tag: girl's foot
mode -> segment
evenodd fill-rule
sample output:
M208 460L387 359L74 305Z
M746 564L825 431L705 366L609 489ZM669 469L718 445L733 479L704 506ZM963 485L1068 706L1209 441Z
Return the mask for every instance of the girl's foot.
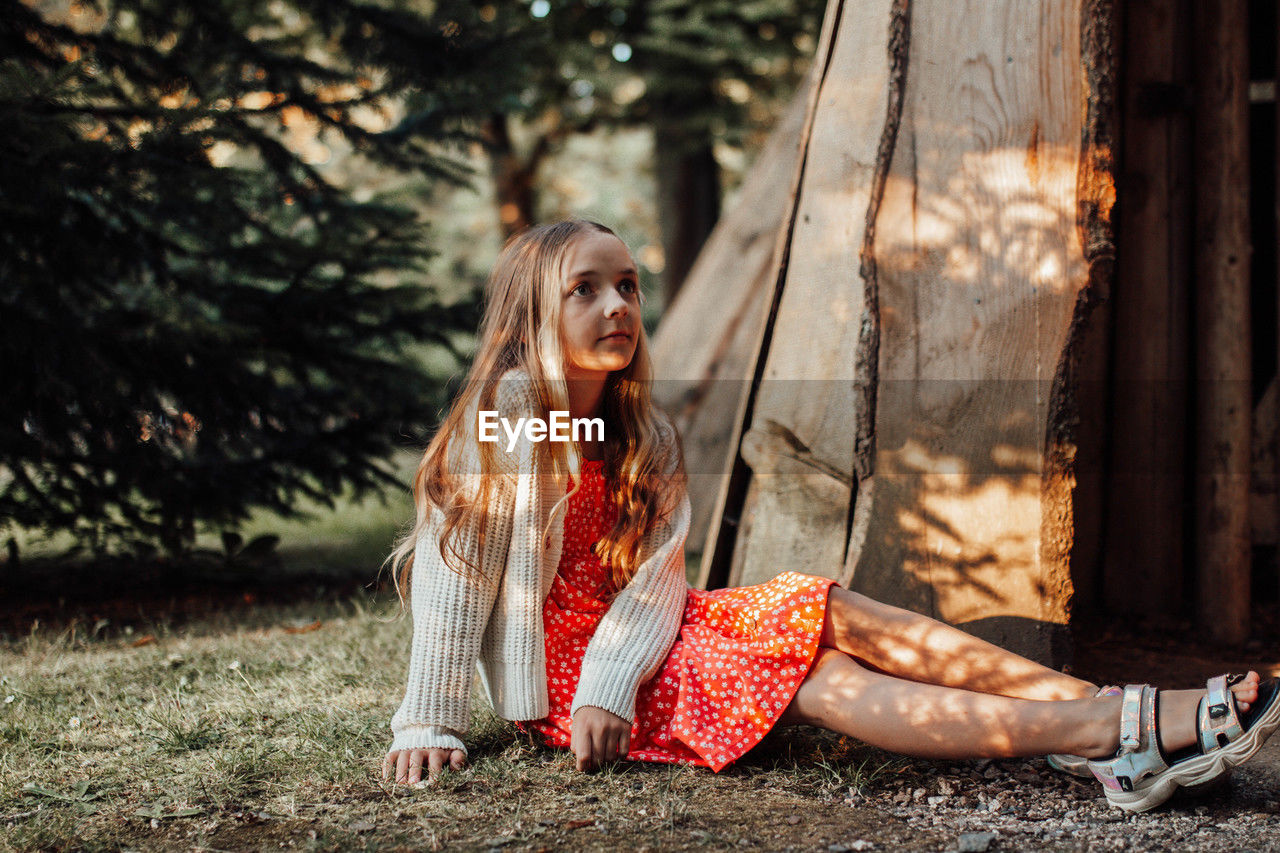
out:
M1206 695L1203 689L1160 691L1157 729L1161 747L1167 752L1174 752L1188 747L1197 742L1196 716L1200 700ZM1083 754L1090 758L1100 758L1114 755L1119 747L1119 722L1121 697L1101 697L1098 701L1108 703L1108 711L1105 715L1108 737L1100 748ZM1243 715L1258 697L1259 674L1251 669L1244 679L1231 688L1239 713Z
M1273 678L1262 684L1256 671L1243 676L1219 676L1209 680L1207 694L1197 690L1159 691L1147 685L1129 685L1121 698L1107 697L1097 700L1115 713L1108 725L1107 744L1116 748L1109 756L1095 755L1088 767L1102 784L1108 801L1128 812L1142 812L1160 805L1179 788L1198 789L1212 783L1255 754L1280 724L1280 684Z
M1205 690L1161 691L1159 698L1159 709L1157 730L1162 747L1168 752L1175 752L1197 742L1196 716L1200 700L1205 696ZM1259 673L1250 670L1243 680L1231 688L1239 712L1242 716L1258 697Z
M1162 747L1167 751L1177 751L1196 741L1195 717L1200 699L1204 696L1204 690L1182 690L1178 691L1162 691L1158 729ZM1050 765L1057 769L1087 778L1092 778L1085 759L1106 757L1114 754L1118 748L1118 713L1121 691L1119 687L1100 688L1095 699L1113 695L1115 708L1108 707L1102 718L1101 731L1106 733L1098 746L1079 755L1048 755ZM1251 670L1243 681L1234 686L1232 691L1240 713L1244 714L1257 698L1259 675Z

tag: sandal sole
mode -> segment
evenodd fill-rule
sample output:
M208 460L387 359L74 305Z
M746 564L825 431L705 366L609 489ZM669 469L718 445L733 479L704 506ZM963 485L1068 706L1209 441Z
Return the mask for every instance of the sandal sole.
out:
M1204 786L1251 758L1280 725L1280 698L1275 698L1266 710L1252 722L1251 728L1235 741L1209 754L1186 759L1153 779L1144 787L1140 785L1131 792L1116 792L1103 788L1109 802L1127 812L1135 813L1148 811L1166 802L1179 787L1186 788Z

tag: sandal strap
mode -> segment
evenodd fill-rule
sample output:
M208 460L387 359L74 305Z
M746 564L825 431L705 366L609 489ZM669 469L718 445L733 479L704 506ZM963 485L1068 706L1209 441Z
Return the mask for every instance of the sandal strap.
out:
M1111 791L1131 791L1143 780L1167 769L1168 765L1161 752L1157 734L1156 689L1148 685L1127 685L1122 698L1121 725L1121 744L1116 756L1110 759L1089 761L1088 766L1098 780Z
M1125 687L1122 695L1120 741L1119 755L1124 755L1138 750L1141 745L1141 736L1142 708L1146 685L1136 684L1130 684Z
M1238 739L1244 733L1234 698L1229 691L1230 680L1225 674L1207 679L1207 695L1200 700L1197 715L1197 725L1200 748L1206 754L1216 750Z

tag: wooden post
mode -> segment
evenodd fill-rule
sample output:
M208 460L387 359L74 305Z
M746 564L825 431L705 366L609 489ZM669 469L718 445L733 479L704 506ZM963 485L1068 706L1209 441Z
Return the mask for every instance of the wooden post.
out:
M1186 445L1186 378L1189 347L1190 255L1186 232L1192 212L1185 179L1189 162L1189 63L1184 61L1189 9L1182 0L1135 0L1125 5L1125 67L1124 120L1118 266L1114 313L1112 450L1106 544L1102 588L1106 611L1123 614L1169 614L1185 608L1183 510Z
M1250 544L1249 497L1251 424L1249 282L1250 263L1248 141L1247 0L1194 0L1193 31L1197 38L1195 110L1196 242L1196 447L1196 508L1197 616L1211 638L1222 643L1240 643L1248 636L1250 600Z

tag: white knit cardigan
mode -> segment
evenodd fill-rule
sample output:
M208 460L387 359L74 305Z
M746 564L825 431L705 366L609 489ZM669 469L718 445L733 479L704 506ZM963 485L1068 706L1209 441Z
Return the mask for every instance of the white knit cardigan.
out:
M411 574L412 641L406 694L390 723L394 739L388 751L436 747L467 750L461 739L469 727L472 674L476 668L496 714L510 720L539 720L549 712L542 606L557 572L563 538L563 518L552 521L566 501L551 474L545 442L528 442L523 436L508 456L504 435L496 454L516 470L515 488L496 488L481 566L484 578L464 578L444 564L438 542L443 513L432 506L430 520L418 539ZM633 723L638 686L655 675L678 635L688 589L683 551L692 513L686 489L668 495L675 508L642 538L637 572L604 614L586 649L571 715L581 706L601 707ZM537 397L529 374L518 368L503 374L496 403L501 417L547 416L537 410ZM475 440L453 441L462 448L464 470L479 471ZM474 525L458 540L465 553L474 554L478 536ZM675 450L675 427L658 412L667 448ZM668 454L666 475L675 474L676 452ZM471 413L469 428L476 429L476 412Z

